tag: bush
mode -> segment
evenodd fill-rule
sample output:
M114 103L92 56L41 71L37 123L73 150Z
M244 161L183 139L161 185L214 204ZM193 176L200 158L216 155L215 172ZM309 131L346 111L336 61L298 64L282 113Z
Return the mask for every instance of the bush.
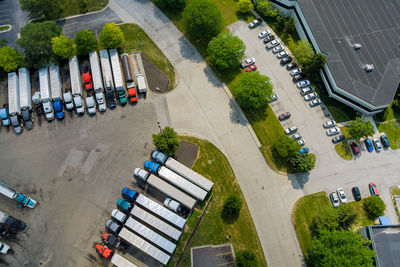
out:
M240 252L236 253L235 266L238 267L257 267L259 266L257 258L254 252L247 250L243 250L245 251L238 251Z
M294 156L289 160L291 168L293 172L300 172L302 173L310 171L315 167L315 163L313 160L313 159L310 154L306 153L302 153L304 154L298 154Z
M251 1L252 0L239 0L237 4L237 6L240 12L243 13L247 13L252 9L254 9L254 7Z
M274 145L275 150L276 150L280 157L281 157L287 160L292 157L299 153L300 147L301 147L299 143L288 136L284 135L282 135L276 142Z
M0 48L0 67L4 69L5 72L11 72L17 70L19 66L21 66L23 61L23 57L18 51L14 49L9 46L4 46Z
M77 51L78 55L86 55L93 51L97 50L98 48L98 42L96 38L92 31L85 29L87 30L82 30L75 35L75 40L74 40L77 47Z
M225 219L231 220L232 219L234 220L238 218L239 217L241 208L243 203L241 198L240 197L236 195L232 195L225 200L222 211L222 217Z
M373 196L366 198L364 201L364 209L367 213L370 218L375 218L384 215L384 212L386 208L386 206L383 200L378 196Z
M75 55L76 55L76 46L73 40L71 39L66 38L65 35L61 34L60 36L52 38L51 42L54 54L58 56L59 58L63 59L67 59Z
M348 205L340 205L337 209L338 216L339 222L339 227L344 230L349 230L350 228L355 222L358 216L358 214L357 212L352 206Z
M274 18L278 15L278 10L274 8L268 0L261 0L256 2L257 11L261 13L261 15L264 15L265 17Z
M179 141L177 133L175 132L173 128L169 127L165 127L159 134L153 134L152 136L153 140L153 144L156 146L159 151L169 156L173 156L175 152L179 146Z
M172 9L181 10L186 6L186 0L155 0L155 3L161 8L168 8Z
M119 26L118 26L113 22L105 24L100 33L99 39L102 46L107 49L111 49L118 48L125 43L124 33L122 31Z
M245 46L242 40L238 37L234 36L230 33L222 33L215 37L209 42L207 51L213 64L219 69L223 70L232 69L238 66L239 61L244 57Z
M374 131L372 123L368 120L369 121L364 121L360 118L356 118L356 120L350 121L347 127L351 139L358 140L361 138L366 138L374 134Z

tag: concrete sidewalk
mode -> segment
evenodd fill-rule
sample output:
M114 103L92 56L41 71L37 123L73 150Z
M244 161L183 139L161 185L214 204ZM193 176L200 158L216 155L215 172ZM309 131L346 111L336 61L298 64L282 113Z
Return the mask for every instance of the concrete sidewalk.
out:
M257 231L269 266L298 266L303 265L303 258L294 229L291 222L291 202L287 205L286 192L278 191L278 184L288 182L290 178L278 174L272 171L267 165L244 121L233 105L220 82L196 50L190 43L165 15L150 1L144 0L111 0L109 6L124 22L130 22L138 24L155 42L175 67L179 77L179 85L166 97L172 126L182 132L191 132L204 137L219 147L227 156L238 180L245 197ZM298 190L290 190L290 199L297 199L303 195L299 186L292 186Z

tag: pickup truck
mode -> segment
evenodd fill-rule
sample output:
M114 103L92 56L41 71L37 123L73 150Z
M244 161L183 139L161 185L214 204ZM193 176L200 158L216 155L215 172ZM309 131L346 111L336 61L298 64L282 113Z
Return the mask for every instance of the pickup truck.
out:
M252 29L256 27L262 23L262 19L260 18L258 18L249 23L249 28Z

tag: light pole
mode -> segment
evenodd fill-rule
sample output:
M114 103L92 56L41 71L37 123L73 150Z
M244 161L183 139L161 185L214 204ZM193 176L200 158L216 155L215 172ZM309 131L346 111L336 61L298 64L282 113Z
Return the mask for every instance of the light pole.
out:
M162 131L162 129L159 121L158 120L157 125L159 128L160 130L160 134Z

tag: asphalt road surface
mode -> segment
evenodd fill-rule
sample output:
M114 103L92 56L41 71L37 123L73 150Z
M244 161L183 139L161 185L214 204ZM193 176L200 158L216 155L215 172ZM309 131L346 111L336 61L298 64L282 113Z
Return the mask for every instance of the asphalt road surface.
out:
M5 38L10 46L15 46L13 45L17 39L20 28L24 26L28 20L27 13L22 11L20 8L18 0L4 0L0 2L0 25L11 25L12 27L11 31L0 33L0 39Z

